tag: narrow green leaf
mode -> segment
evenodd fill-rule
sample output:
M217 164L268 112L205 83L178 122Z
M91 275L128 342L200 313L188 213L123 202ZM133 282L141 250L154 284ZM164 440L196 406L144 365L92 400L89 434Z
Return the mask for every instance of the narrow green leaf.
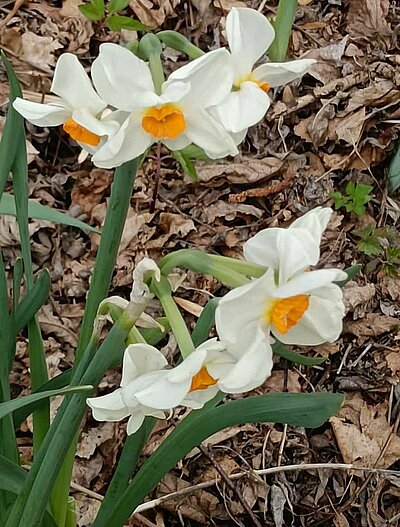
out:
M107 527L111 524L115 527L123 527L134 510L151 490L169 470L193 448L213 434L227 427L240 424L262 422L273 422L304 427L316 427L321 425L332 415L339 410L344 400L344 396L339 394L323 393L301 394L282 393L276 394L252 397L227 403L215 408L193 412L177 426L141 468L125 492L117 502L111 514L100 521L95 520L92 527Z
M23 278L23 261L20 257L16 259L13 269L13 310L15 310L19 302L20 295L20 291Z
M394 193L400 186L400 142L395 154L391 160L389 167L388 174L387 176L388 178L389 193Z
M31 321L47 299L49 295L51 282L50 273L45 269L40 274L38 278L32 287L16 308L14 313L15 321L15 332L17 333L20 331Z
M60 389L40 392L33 393L29 395L20 397L6 402L0 403L0 419L13 412L27 405L55 396L60 395L64 395L68 393L82 392L89 391L93 390L93 386L89 385L85 385L83 386L72 386Z
M33 200L28 200L28 217L34 219L43 220L66 225L79 228L80 230L99 233L99 231L90 225L85 223L70 216L66 213L41 204ZM0 214L16 216L15 196L7 193L4 193L0 201Z
M181 151L172 151L171 153L174 158L178 161L182 168L185 173L186 174L195 182L199 181L197 174L197 172L195 166L189 157Z
M107 9L108 13L112 13L116 12L121 11L126 8L129 4L131 0L111 0L108 4Z
M157 420L151 417L147 417L139 430L134 434L127 437L116 469L103 501L97 515L100 522L112 513L115 503L126 489L133 474L136 469L140 454L146 441L150 434Z
M123 29L134 31L145 31L149 29L148 27L143 24L139 21L126 16L118 15L113 15L108 17L106 21L107 25L111 31L119 31Z
M23 468L1 455L0 456L0 489L8 491L17 494L20 492L21 488L24 483L27 473Z
M78 7L81 13L89 19L89 20L94 21L99 21L103 19L105 15L104 8L102 9L96 7L95 5L91 4L85 4L83 5L79 5Z
M215 312L218 304L219 298L215 297L208 301L203 310L195 326L191 336L195 347L199 346L201 344L208 339L211 330L215 323Z
M38 393L46 391L54 391L59 390L64 387L69 385L72 375L72 368L69 369L52 378L34 392L34 393ZM40 404L40 400L35 402L30 403L18 409L13 412L13 416L14 429L18 429L22 423Z
M0 455L0 489L5 490L13 494L19 494L27 476L27 471L15 463ZM43 527L58 527L48 511L47 513L46 511L43 522Z
M321 364L326 361L326 357L310 357L302 355L293 351L280 342L276 340L272 347L273 353L291 362L299 364L308 366L312 366Z
M22 93L17 79L11 66L3 52L1 52L1 59L6 70L10 86L9 104L6 119L0 144L0 198L2 196L7 179L11 170L18 147L21 130L23 123L23 117L14 109L12 104L16 97L21 97Z
M363 266L361 265L363 264L357 264L355 265L345 269L344 271L348 276L345 280L341 281L335 282L338 286L342 287L348 282L354 278L361 270Z

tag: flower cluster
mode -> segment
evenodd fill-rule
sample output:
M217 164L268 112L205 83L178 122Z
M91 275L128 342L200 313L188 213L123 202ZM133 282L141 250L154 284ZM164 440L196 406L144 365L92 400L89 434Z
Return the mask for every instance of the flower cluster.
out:
M244 244L244 256L247 261L263 266L266 270L262 276L230 291L219 301L215 319L218 338L211 338L198 347L175 367L170 367L162 353L152 346L140 343L129 345L125 351L121 387L112 393L87 400L96 420L117 421L129 416L128 435L133 433L140 427L146 415L164 418L172 408L181 405L195 409L200 408L220 391L228 394L245 392L260 386L270 374L273 365L271 343L275 339L288 344L315 345L336 340L341 333L344 308L341 289L335 282L344 280L348 275L339 269L312 269L319 262L321 237L332 213L331 209L318 207L294 222L288 229L272 228L262 231ZM148 289L139 272L135 274L135 299L149 293ZM159 270L153 262L147 259L141 267L143 271L153 271L155 280L160 280Z
M86 151L91 153L94 165L104 168L112 168L141 155L155 142L161 142L172 150L180 150L191 144L197 145L212 159L237 154L237 146L244 138L248 128L263 118L270 104L269 89L301 77L314 62L311 58L283 63L264 63L254 68L255 63L263 57L274 39L274 29L265 17L255 10L244 8L233 8L227 16L226 31L230 51L222 48L209 52L173 72L159 90L148 64L127 49L116 44L106 43L101 45L99 55L94 61L91 70L91 81L76 57L68 53L61 55L57 63L51 90L57 96L57 100L48 104L40 104L17 98L13 105L17 111L32 123L39 126L59 126Z

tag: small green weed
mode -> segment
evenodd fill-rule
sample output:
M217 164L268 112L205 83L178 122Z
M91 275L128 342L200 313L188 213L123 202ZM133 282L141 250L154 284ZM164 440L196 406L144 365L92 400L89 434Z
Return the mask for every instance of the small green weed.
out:
M104 19L108 28L113 31L118 31L125 29L135 31L145 31L149 28L140 22L127 16L117 14L129 5L130 0L110 0L106 6L104 0L91 0L87 3L79 6L80 12L89 19L98 22Z
M353 212L358 216L365 215L366 209L365 205L374 197L371 193L373 186L361 183L355 183L351 181L346 184L345 195L338 191L331 194L331 196L334 202L335 210L337 210L343 207L345 208L347 212Z

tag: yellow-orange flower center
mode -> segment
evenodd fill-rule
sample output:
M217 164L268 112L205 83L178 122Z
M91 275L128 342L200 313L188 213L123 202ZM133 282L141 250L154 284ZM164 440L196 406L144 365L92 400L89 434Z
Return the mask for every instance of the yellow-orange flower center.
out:
M91 146L97 146L101 139L101 137L91 132L82 126L75 122L72 118L68 118L63 125L63 130L73 139L79 142L87 144Z
M249 75L239 78L234 82L234 86L238 89L240 89L241 84L244 82L252 82L259 86L266 94L270 89L270 85L266 82L258 80L255 79L252 74L249 74Z
M203 390L211 386L216 384L217 382L207 371L206 367L202 367L198 373L192 378L192 384L191 382L190 392L197 390Z
M272 323L281 334L285 334L300 321L309 306L309 295L297 295L295 296L283 299L276 299L264 314L264 317L268 323Z
M253 80L263 91L267 93L270 89L270 85L266 82L259 81L255 80Z
M184 131L186 127L186 122L182 111L176 106L172 104L166 104L159 107L154 107L147 109L142 119L142 125L143 129L155 138L160 139L158 138L174 139Z

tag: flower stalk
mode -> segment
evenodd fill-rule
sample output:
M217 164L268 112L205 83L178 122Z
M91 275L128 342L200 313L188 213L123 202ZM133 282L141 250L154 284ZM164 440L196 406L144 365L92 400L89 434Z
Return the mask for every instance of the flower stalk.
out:
M298 0L280 0L278 6L276 16L273 24L275 31L275 38L268 51L269 58L275 62L282 62L286 60L289 41L296 12Z

